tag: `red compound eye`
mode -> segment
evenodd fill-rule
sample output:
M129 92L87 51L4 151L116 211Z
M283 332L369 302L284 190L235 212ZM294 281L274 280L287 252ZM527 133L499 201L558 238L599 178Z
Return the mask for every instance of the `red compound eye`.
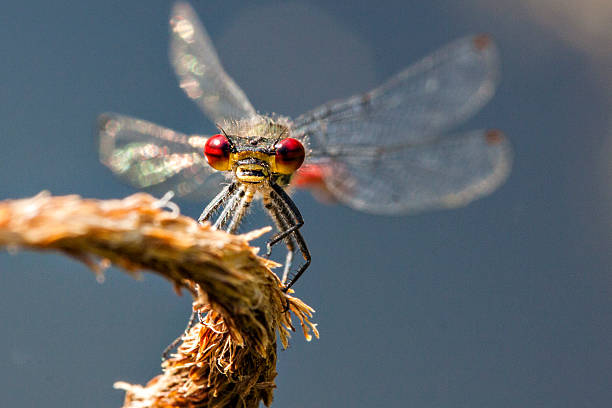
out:
M301 166L305 157L305 150L302 144L297 140L293 138L287 138L275 144L276 154L275 160L277 172L284 174L291 174Z
M209 138L206 142L204 152L206 158L210 166L217 170L222 171L229 170L229 161L231 146L229 141L225 135L218 134Z

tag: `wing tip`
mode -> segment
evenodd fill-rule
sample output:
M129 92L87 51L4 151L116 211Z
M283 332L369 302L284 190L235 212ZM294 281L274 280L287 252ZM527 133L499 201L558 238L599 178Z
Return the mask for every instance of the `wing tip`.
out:
M103 130L104 130L110 120L112 120L111 114L106 112L99 115L96 122L98 126L98 129Z
M479 51L485 51L496 46L491 35L487 33L481 33L472 36L471 39L473 46Z
M170 13L169 26L172 37L177 36L188 43L193 42L196 34L196 28L197 18L194 10L190 4L186 2L179 1L174 4ZM172 48L172 42L171 40L171 50Z
M176 1L173 5L171 10L172 10L171 14L174 16L176 15L180 15L186 13L190 13L193 9L191 5L188 2L184 1Z
M491 66L494 73L495 80L497 80L500 62L499 61L499 52L495 41L491 35L487 33L480 33L466 37L473 52L478 55L486 61L488 61L487 64Z
M489 129L484 132L484 138L486 143L493 146L498 145L505 142L507 139L504 133L501 131L497 129Z
M100 137L105 136L110 136L114 137L120 128L121 124L119 115L108 112L106 112L99 115L96 122L97 126L97 131Z

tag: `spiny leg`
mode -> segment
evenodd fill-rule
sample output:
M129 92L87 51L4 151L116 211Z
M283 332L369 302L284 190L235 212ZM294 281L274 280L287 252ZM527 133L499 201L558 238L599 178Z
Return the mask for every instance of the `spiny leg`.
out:
M279 231L286 231L289 227L288 220L284 217L278 208L274 204L269 196L269 194L265 193L263 199L264 208L269 212L269 214L275 223ZM287 247L287 253L281 282L284 286L292 263L295 246L295 241L291 236L287 236L284 241Z
M305 261L298 269L295 275L283 289L286 292L300 277L308 267L311 261L311 257L305 241L296 226L299 228L299 220L303 225L303 222L298 210L297 214L292 210L297 208L286 194L283 196L276 194L276 190L272 190L270 196L273 204L280 212L289 223L294 223L294 225L288 229L289 233L284 236L290 234L295 241Z
M281 281L282 285L285 285L287 279L289 275L290 269L293 261L293 257L294 253L292 248L289 248L289 245L287 245L288 250L287 253L285 263L283 270L282 280Z
M287 219L289 223L294 224L289 228L280 232L272 237L266 244L267 247L266 256L270 256L272 248L275 244L303 226L304 221L298 208L287 194L282 187L274 183L270 183L271 189L272 187L271 196L276 196L279 198L273 200L274 202L278 201L283 204L278 206L282 213L287 215ZM286 208L286 210L282 209Z
M246 213L254 197L255 192L254 188L249 186L246 189L245 193L242 197L238 205L234 210L234 213L231 221L227 227L226 232L233 233L237 230L242 219Z
M232 195L236 188L236 183L234 182L225 187L205 208L202 213L198 219L198 223L202 223L210 218L214 212L218 210L221 206L227 202L227 201Z
M287 283L283 290L285 292L295 284L311 263L311 256L304 239L299 230L294 230L291 234L295 241L305 261L298 269L296 273L290 280L288 284Z
M226 226L245 193L246 188L244 185L240 185L238 189L234 192L223 210L216 221L213 226L214 229L222 229Z
M192 312L187 325L182 335L178 337L171 343L166 347L162 354L162 361L167 360L169 354L178 344L186 333L194 326L196 322L199 318L199 314L192 309Z

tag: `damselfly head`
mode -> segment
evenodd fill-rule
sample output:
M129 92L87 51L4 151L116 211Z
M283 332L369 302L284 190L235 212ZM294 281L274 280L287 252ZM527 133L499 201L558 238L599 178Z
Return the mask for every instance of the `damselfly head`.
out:
M302 165L305 157L305 148L299 140L289 137L290 131L290 122L285 118L274 119L262 116L256 116L252 118L239 121L229 121L218 126L223 133L210 137L205 144L204 153L209 165L219 171L233 171L237 179L241 182L253 184L262 182L276 175L290 175Z

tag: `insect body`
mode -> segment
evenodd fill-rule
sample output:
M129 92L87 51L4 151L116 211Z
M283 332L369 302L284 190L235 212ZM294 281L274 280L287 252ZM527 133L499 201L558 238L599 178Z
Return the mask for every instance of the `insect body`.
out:
M213 225L217 228L235 232L253 200L260 198L279 231L267 244L268 256L273 245L283 241L288 249L282 280L286 290L294 284L310 263L310 253L299 230L304 222L299 211L285 190L289 186L309 188L328 201L337 201L363 211L382 214L399 214L461 206L491 192L505 180L511 167L511 148L500 131L480 130L448 135L449 128L476 113L492 97L498 77L497 50L489 37L480 35L459 39L402 71L375 89L343 100L327 103L293 120L280 116L269 117L257 114L245 94L223 69L211 41L189 5L178 2L172 10L170 56L182 89L220 129L221 133L211 136L183 134L146 121L116 114L103 114L100 119L100 154L102 162L121 178L138 187L162 193L172 189L180 196L193 199L212 199L199 218L202 223L220 212ZM293 277L289 277L295 249L305 258Z
M225 208L214 224L214 228L224 228L231 233L235 232L246 211L256 194L263 196L263 204L280 230L267 244L267 256L269 256L273 245L284 239L288 249L282 281L285 284L291 266L293 253L296 244L303 256L305 263L300 266L292 280L285 288L288 289L300 276L311 262L310 254L299 229L304 223L301 214L283 188L288 185L291 176L303 163L305 156L305 149L301 142L287 136L289 128L277 121L261 116L255 116L248 120L238 123L226 123L222 134L215 135L206 141L204 153L209 165L219 171L231 171L234 179L210 202L199 218L200 223L206 221L223 205Z

